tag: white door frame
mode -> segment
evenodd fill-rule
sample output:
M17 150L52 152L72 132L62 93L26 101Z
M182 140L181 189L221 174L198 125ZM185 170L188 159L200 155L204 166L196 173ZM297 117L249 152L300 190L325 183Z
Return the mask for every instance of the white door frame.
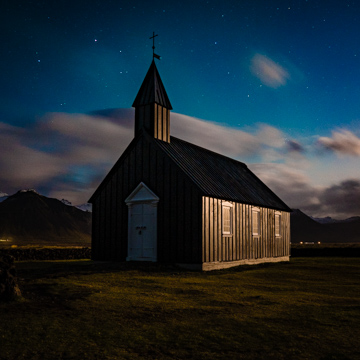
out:
M128 207L128 255L126 259L128 261L134 260L143 261L150 261L157 262L157 206L159 201L159 197L152 191L142 182L131 192L131 193L125 200L125 202ZM132 246L134 242L135 230L141 232L146 230L151 232L147 234L150 235L152 239L154 247L154 254L152 257L142 258L137 256L131 252ZM153 207L154 208L153 219L154 224L151 229L142 228L142 224L133 224L132 213L133 205L141 204Z

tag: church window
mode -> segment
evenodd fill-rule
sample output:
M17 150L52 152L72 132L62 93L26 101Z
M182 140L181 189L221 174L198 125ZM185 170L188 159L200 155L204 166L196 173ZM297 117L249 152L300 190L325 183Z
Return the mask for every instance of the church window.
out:
M232 216L233 206L231 203L227 202L223 202L222 205L222 234L225 235L232 235Z
M281 215L280 213L276 213L275 216L275 236L277 237L281 236Z
M260 209L258 208L253 207L252 210L252 235L256 236L260 235Z

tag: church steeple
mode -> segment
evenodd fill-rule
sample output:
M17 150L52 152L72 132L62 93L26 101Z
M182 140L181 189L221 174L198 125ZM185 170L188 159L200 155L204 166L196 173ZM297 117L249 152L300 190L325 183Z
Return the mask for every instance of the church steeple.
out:
M170 111L172 107L157 69L154 59L153 60L143 82L132 106L135 108L135 136L143 129L156 138L170 143Z

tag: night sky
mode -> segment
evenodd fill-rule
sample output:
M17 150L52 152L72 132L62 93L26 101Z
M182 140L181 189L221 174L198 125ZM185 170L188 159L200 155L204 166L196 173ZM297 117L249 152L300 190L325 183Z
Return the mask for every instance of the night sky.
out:
M292 208L298 208L313 216L332 216L340 219L360 214L360 3L356 1L297 0L199 1L87 1L30 1L6 0L0 15L0 25L2 38L0 116L0 192L11 194L22 188L33 188L47 196L67 199L76 204L85 203L133 137L133 102L152 60L152 32L156 31L155 52L162 57L157 66L173 108L171 117L172 135L246 162L251 169Z

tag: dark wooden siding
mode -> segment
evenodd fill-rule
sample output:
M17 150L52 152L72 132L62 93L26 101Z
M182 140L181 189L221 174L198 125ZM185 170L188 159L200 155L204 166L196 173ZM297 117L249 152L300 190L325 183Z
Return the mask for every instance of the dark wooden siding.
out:
M232 236L222 235L222 200L210 197L202 196L202 221L203 251L202 258L203 262L232 261L250 259L257 259L275 257L290 256L290 214L287 212L277 212L276 210L265 208L260 208L260 234L256 236L252 236L252 206L250 205L232 202L233 207ZM275 213L281 214L281 236L275 236Z
M158 262L191 263L201 263L201 242L202 238L201 231L202 198L197 189L178 167L151 139L141 136L124 154L117 165L110 173L102 187L93 201L93 223L92 254L93 260L109 260L124 261L127 255L128 219L128 208L124 201L140 182L144 182L160 199L158 206L158 222L157 226L158 236Z
M91 256L93 260L99 260L99 253L100 243L99 245L100 238L99 227L100 221L99 216L100 218L99 205L100 197L96 197L98 198L92 203L92 239L97 239L97 241L92 241L91 253L92 255Z

